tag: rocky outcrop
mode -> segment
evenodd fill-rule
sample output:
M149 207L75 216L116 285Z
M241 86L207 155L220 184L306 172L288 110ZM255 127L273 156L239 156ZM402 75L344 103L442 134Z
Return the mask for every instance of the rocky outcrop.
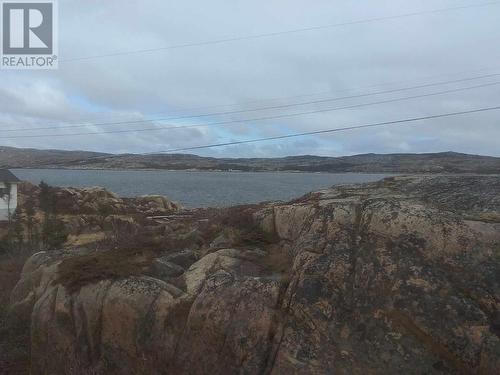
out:
M182 207L178 204L170 201L162 196L145 196L134 198L122 198L115 194L101 187L76 188L70 187L49 187L50 199L53 204L53 209L56 213L64 215L99 215L103 216L112 215L135 214L163 215L173 213L179 211ZM19 193L20 206L23 208L28 200L30 205L39 208L38 196L40 192L40 188L24 181L20 186Z
M32 326L32 374L234 374L279 374L444 373L495 374L500 367L500 177L467 176L463 177L395 177L373 184L341 186L314 193L292 202L242 208L241 212L251 213L256 226L250 226L241 216L224 222L243 222L248 230L234 229L228 237L226 228L216 227L214 217L198 212L188 221L171 222L162 231L168 237L184 236L176 247L145 254L127 251L117 262L99 260L102 255L70 251L37 254L30 259L12 296L12 312ZM72 275L66 268L76 264L80 270L94 265L105 271L100 278L83 273L77 283L60 275Z
M288 314L274 368L279 368L286 373L302 368L305 372L328 373L334 369L347 373L376 372L391 372L432 373L446 370L463 373L493 373L498 367L500 343L497 330L499 302L500 242L500 222L482 221L480 217L498 214L500 179L470 177L448 178L393 178L373 185L342 187L322 192L290 205L274 206L267 210L267 226L293 244L294 274L287 292L289 297Z
M147 221L155 222L150 219L156 216L168 216L182 211L182 206L169 200L162 196L145 196L133 198L123 198L100 187L79 188L46 186L43 194L41 187L33 185L27 182L22 182L19 187L19 202L14 219L13 227L20 231L25 242L31 243L31 247L43 250L48 247L47 243L42 243L41 238L46 238L49 228L52 233L57 229L62 235L67 236L67 246L82 246L112 236L119 232L135 233L139 227L148 225ZM53 225L46 225L49 220Z

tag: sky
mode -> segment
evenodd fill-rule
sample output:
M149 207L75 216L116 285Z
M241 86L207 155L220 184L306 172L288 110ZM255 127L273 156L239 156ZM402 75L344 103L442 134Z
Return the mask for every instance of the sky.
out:
M444 8L484 4L487 0L348 1L242 0L229 1L91 0L64 0L59 2L59 69L39 71L0 71L0 145L46 149L84 150L117 153L143 153L389 121L500 105L500 69L500 4L358 23L352 22ZM233 146L196 150L198 155L224 157L268 157L309 154L335 156L368 153L416 153L449 151L500 156L500 110L412 123ZM278 35L138 53L116 54L126 52L300 29L340 23L352 23L348 25ZM488 86L398 101L390 100L483 85ZM403 88L486 76L490 77L406 90L394 91ZM293 116L299 112L321 111ZM276 117L268 120L256 120L263 117Z

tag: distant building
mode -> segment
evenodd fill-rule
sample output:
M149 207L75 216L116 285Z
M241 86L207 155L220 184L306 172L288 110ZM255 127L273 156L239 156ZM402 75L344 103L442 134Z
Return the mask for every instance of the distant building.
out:
M20 181L11 171L4 169L0 169L0 221L6 221L14 212L17 206L18 185Z

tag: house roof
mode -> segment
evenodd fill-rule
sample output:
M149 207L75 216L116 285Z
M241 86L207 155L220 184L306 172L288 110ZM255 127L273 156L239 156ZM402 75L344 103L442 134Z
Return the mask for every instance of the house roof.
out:
M7 169L0 169L0 182L3 182L16 183L21 181L9 170Z

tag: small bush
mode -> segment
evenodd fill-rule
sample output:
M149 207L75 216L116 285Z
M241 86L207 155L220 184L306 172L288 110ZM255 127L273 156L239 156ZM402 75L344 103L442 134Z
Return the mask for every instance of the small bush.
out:
M45 249L48 250L60 249L67 240L68 236L68 232L63 221L58 219L55 217L47 217L44 221L42 229L42 239Z
M74 292L78 290L83 286L103 280L113 280L125 278L131 276L143 274L152 261L152 256L146 253L133 254L129 253L125 255L123 250L109 250L107 251L96 251L88 254L71 257L63 260L58 267L58 276L55 282L64 285L70 292Z

